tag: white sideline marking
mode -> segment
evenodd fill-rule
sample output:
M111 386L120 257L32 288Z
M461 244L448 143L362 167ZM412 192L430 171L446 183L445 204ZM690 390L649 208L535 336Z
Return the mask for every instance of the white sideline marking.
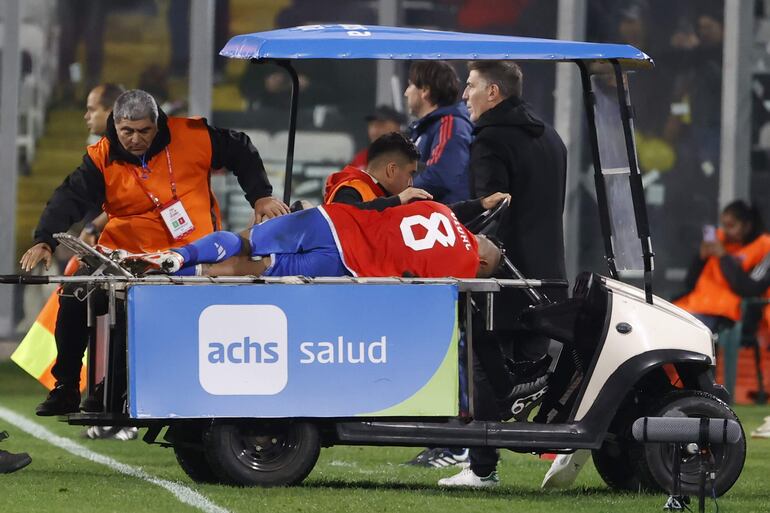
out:
M0 418L35 437L62 449L74 455L106 466L113 470L129 476L138 478L163 488L170 492L181 502L189 505L207 513L230 513L230 511L213 503L207 498L196 491L186 486L150 475L141 468L122 463L114 459L95 452L67 438L56 435L44 427L10 410L0 406Z

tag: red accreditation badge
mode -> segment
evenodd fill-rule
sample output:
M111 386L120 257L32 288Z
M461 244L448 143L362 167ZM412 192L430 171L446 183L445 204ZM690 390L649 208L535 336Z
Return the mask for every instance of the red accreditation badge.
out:
M174 240L180 239L192 232L194 230L194 226L181 201L177 199L173 199L160 207L160 213L163 220L168 231Z

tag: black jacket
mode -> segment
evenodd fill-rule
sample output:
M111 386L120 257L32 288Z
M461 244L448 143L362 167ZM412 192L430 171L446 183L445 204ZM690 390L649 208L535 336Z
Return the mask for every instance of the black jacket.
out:
M518 98L508 98L480 116L474 129L474 140L471 146L470 165L473 197L483 197L497 191L511 193L512 199L511 206L503 217L498 234L512 263L528 278L537 279L543 278L562 279L566 278L562 218L565 198L566 176L566 148L556 131L535 116L527 105ZM516 312L529 304L523 292L507 289L496 303L496 326L502 328L516 328L517 324L511 322ZM545 291L552 300L566 298L566 291L558 289Z
M83 219L90 210L101 209L106 198L103 175L86 152L80 166L64 179L63 183L54 191L43 212L34 234L34 243L46 242L52 249L58 244L53 237L55 233L67 231L73 224ZM211 169L226 168L232 170L245 194L247 201L253 205L257 199L271 195L272 191L261 157L246 134L232 130L216 128L207 125L211 141L212 149ZM108 119L106 136L110 142L109 159L141 165L140 159L124 149L118 140L112 114ZM147 160L162 151L171 142L171 135L167 125L167 116L159 110L158 131L146 155Z
M739 260L729 255L726 255L720 258L720 267L725 278L733 292L742 297L762 297L770 286L770 253L763 258L763 260L748 272L744 271Z

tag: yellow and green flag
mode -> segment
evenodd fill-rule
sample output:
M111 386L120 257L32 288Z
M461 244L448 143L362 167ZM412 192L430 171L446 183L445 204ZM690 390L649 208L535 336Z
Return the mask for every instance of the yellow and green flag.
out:
M54 334L55 326L59 308L58 289L51 294L32 326L11 357L14 362L50 390L54 387L56 380L50 372L56 360L57 352ZM86 359L84 355L83 366L81 370L80 383L81 391L85 389L86 381ZM68 264L64 275L72 275L77 268L77 261L74 257Z

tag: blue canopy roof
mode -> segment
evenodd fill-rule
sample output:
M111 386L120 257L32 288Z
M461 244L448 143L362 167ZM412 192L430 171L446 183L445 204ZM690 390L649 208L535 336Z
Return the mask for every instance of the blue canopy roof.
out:
M560 61L618 59L637 66L650 67L653 61L643 52L629 45L579 42L442 31L435 30L379 26L345 25L310 25L243 35L233 37L219 53L225 57L245 59L384 59L411 60L415 59L436 60L537 60Z

